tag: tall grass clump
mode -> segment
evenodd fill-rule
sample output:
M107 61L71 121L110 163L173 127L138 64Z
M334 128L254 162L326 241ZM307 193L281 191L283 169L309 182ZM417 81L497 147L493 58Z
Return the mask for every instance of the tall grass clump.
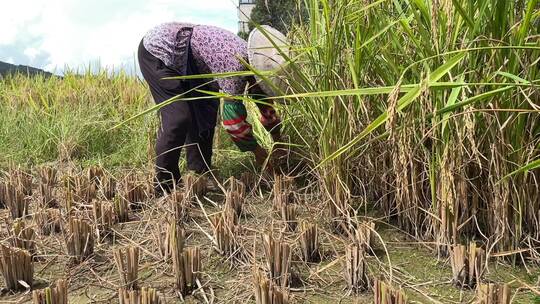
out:
M369 3L362 0L304 0L310 18L296 25L289 35L293 49L286 75L290 88L284 93L287 106L281 108L287 118L284 127L302 155L311 165L331 206L371 202L401 228L415 237L437 240L440 255L448 254L450 246L466 239L482 239L497 251L537 247L540 234L540 193L538 185L540 171L534 169L540 155L539 74L540 42L538 38L540 12L537 0L496 1L454 0L377 1Z

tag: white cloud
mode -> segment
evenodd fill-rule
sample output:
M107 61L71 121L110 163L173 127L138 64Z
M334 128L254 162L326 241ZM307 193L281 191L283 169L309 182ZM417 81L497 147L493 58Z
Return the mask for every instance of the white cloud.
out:
M3 5L0 14L0 44L11 44L18 39L30 43L21 50L31 61L39 55L48 54L48 60L41 66L48 70L62 70L66 65L73 68L83 67L92 62L108 67L133 66L138 45L145 32L155 25L170 21L181 21L221 26L234 32L237 30L235 1L227 0L205 0L201 1L183 0L97 0L93 1L79 0L16 0Z
M7 63L14 64L15 62L14 63L14 58L12 57L10 57L5 60Z
M26 48L23 53L32 61L41 53L38 49L31 47L27 48Z

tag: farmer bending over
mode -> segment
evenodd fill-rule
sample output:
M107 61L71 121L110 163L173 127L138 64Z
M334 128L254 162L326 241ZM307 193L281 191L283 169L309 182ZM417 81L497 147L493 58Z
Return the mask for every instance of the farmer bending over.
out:
M279 52L262 32L256 29L250 35L249 44L231 32L217 27L174 22L160 25L150 30L144 37L139 45L138 58L141 71L150 88L154 101L159 104L181 94L183 98L204 97L198 100L177 101L160 108L161 125L158 131L156 147L156 171L158 183L155 190L159 195L163 190L170 192L173 186L180 181L181 176L178 165L182 145L186 148L187 168L201 175L211 169L213 138L219 104L219 99L195 90L222 91L230 95L242 95L247 87L250 94L272 96L272 90L262 83L257 84L255 77L233 77L212 79L168 80L162 78L188 75L211 74L246 71L239 57L259 70L264 71L277 69L285 62ZM225 98L223 109L223 125L240 150L253 152L259 165L263 165L269 154L257 142L253 135L251 125L246 121L247 113L244 103ZM261 116L260 120L265 129L269 131L276 142L280 139L280 120L272 106L257 103ZM264 26L266 34L281 39L280 46L285 45L285 36L269 26Z

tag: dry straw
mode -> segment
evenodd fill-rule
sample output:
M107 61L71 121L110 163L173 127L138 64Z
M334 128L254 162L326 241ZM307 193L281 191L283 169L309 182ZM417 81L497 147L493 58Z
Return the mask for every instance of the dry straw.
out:
M254 291L256 304L285 304L289 303L289 292L286 290L282 290L273 285L271 281L269 281L265 275L256 269L254 270L253 281Z
M296 205L282 205L281 208L281 217L285 224L288 231L295 231L296 228L298 223L297 221L297 217L298 209Z
M453 282L457 287L464 288L464 287L473 288L481 281L484 272L486 256L485 251L481 248L477 247L476 243L471 242L469 246L461 245L454 245L451 250L450 258L451 262L453 277Z
M478 284L476 294L476 299L475 303L482 304L509 304L511 301L511 296L510 287L506 284L487 283L489 284Z
M34 214L34 219L35 225L39 228L42 235L49 235L52 233L57 233L61 232L62 224L62 217L61 213L59 209L51 208L46 209L42 209Z
M348 288L354 292L359 292L364 291L368 289L370 285L368 274L368 269L365 254L363 247L357 244L350 244L346 249L344 268L344 274L347 284Z
M313 263L320 261L320 256L318 234L318 230L317 225L304 221L301 225L301 232L299 241L301 250L301 256L303 261Z
M8 247L0 244L1 253L0 260L0 270L2 273L7 289L15 291L20 290L25 290L31 287L33 283L34 266L32 260L31 254L27 251L22 249Z
M12 229L11 234L12 232L11 242L12 246L22 249L26 250L33 255L36 251L35 235L36 237L35 231L33 227L27 227L25 221L20 219L16 219L12 224Z
M33 304L68 304L68 288L66 280L57 280L53 287L48 287L44 289L40 290L34 290L32 294Z
M122 288L124 288L133 290L138 289L138 279L139 257L139 247L129 246L123 250L119 248L113 250L113 254L116 265L120 276L122 280Z
M282 288L288 286L291 274L291 249L289 244L282 239L274 239L271 233L263 235L263 244L267 265L271 280L278 286Z
M115 217L114 206L109 202L104 202L94 201L93 206L93 215L96 228L101 240L110 236L112 232L112 228L115 222Z
M375 279L374 286L374 304L407 304L407 298L405 294L401 289L397 290L390 285L383 281L384 280Z
M65 234L65 240L68 253L76 262L80 262L84 260L93 254L94 246L94 236L91 225L89 223L82 219L75 218L74 216L70 216L68 220L68 228Z
M141 290L132 290L121 288L118 290L119 296L119 304L160 304L165 303L165 302L159 295L155 289L146 287L142 287Z

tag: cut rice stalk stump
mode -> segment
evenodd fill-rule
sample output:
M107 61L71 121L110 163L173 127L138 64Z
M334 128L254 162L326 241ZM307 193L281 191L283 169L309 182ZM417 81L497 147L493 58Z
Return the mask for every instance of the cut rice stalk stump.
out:
M118 222L121 223L128 222L129 220L129 201L118 196L117 195L114 199L114 209Z
M206 177L202 176L197 176L193 174L188 174L184 177L185 191L185 196L190 202L194 203L197 197L202 198L206 194L207 190L207 181Z
M302 256L303 261L308 262L314 263L320 261L320 256L318 234L318 229L316 224L312 224L306 221L303 221L301 226L300 245Z
M225 204L226 207L231 208L233 209L237 217L240 218L242 212L244 201L244 197L241 192L233 191L231 190L226 193Z
M282 205L281 210L281 217L282 219L285 223L287 230L291 232L295 231L298 223L296 218L297 218L298 209L296 205Z
M44 289L40 290L34 290L32 296L33 304L68 304L68 289L66 280L58 280L52 287L48 287Z
M8 290L16 291L21 290L25 290L28 288L32 287L33 281L34 266L31 255L28 251L21 249L8 247L0 244L1 255L0 258L0 270L4 278L4 281Z
M192 248L187 248L180 252L175 247L173 255L173 266L175 273L176 283L176 287L179 292L184 296L197 287L197 283L196 283L200 276L201 265L200 252L200 247L196 247Z
M345 256L344 275L348 286L351 291L356 292L361 292L366 290L369 288L370 284L368 276L368 271L367 264L363 247L357 244L352 244L347 247Z
M93 206L93 214L96 228L101 241L111 235L113 225L115 222L115 217L114 208L112 204L108 202L102 202L94 201Z
M256 304L289 304L289 292L286 290L282 290L278 288L269 281L265 275L258 270L254 270L253 282L255 298Z
M141 290L132 290L121 288L118 290L119 296L119 304L160 304L165 302L159 295L155 289L146 287L142 287Z
M38 212L34 215L34 220L36 225L40 230L41 235L49 235L53 233L57 233L61 232L62 222L62 218L61 213L59 209L51 208L43 209Z
M288 286L291 273L291 252L290 245L281 239L275 240L271 234L263 234L263 245L269 273L272 281L278 286L284 288Z
M374 304L407 304L407 298L405 294L401 289L397 290L383 281L375 278L374 287Z
M139 256L139 247L129 246L123 250L121 249L114 249L113 251L114 259L118 269L120 276L122 280L122 284L123 288L129 289L133 290L138 289L138 278Z
M489 283L485 284L480 284L477 286L476 299L475 303L482 304L508 304L511 302L511 298L510 287L506 284L502 284Z
M469 246L461 245L456 245L452 246L450 259L452 268L454 285L460 288L474 288L479 283L483 276L485 265L485 251L481 248L477 247L476 243L471 242Z
M237 242L236 237L241 228L239 225L235 224L234 219L231 219L231 217L226 215L225 211L216 215L211 218L214 237L214 242L220 254L227 256L231 255L237 252L239 246Z
M80 219L70 216L68 220L68 228L65 236L66 246L69 254L76 262L80 262L84 260L93 254L94 246L94 238L93 231L91 225L84 220Z
M373 237L375 229L375 223L373 222L367 222L365 223L360 223L358 227L356 228L354 238L355 236L355 242L363 247L366 253L368 253L372 252L373 248L372 249L372 244L374 237Z
M29 207L29 201L24 193L24 189L15 185L11 183L7 183L5 186L6 191L5 196L5 203L10 212L12 219L22 218L28 215Z
M36 251L35 236L35 232L33 227L27 227L25 221L20 219L18 219L13 222L12 227L12 235L11 242L13 246L22 249L26 250L33 255Z

